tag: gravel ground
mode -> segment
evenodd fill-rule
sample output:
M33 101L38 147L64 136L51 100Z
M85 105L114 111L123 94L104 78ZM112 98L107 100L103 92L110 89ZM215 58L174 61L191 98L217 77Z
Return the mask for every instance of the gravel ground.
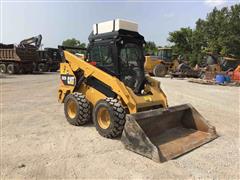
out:
M240 179L239 170L239 100L240 88L234 87L212 86L196 84L190 83L184 80L168 79L160 79L162 87L167 94L170 106L185 103L190 103L207 119L215 126L220 137L213 141L193 151L174 160L159 164L132 152L125 150L123 146L119 140L111 140L101 137L97 132L92 124L81 127L75 127L68 124L65 119L63 111L63 105L57 102L57 92L59 77L57 73L47 74L10 76L0 76L1 88L1 135L1 177L4 179L19 179L23 178L27 179L64 178L113 178L158 179L162 178L167 179L205 178L236 179Z

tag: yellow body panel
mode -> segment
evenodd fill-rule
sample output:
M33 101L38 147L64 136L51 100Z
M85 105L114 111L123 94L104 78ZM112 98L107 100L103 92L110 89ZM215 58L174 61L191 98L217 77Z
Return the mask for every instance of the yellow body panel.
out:
M84 84L83 83L78 91L84 94L88 100L90 103L91 101L91 103L94 107L96 103L101 99L105 99L106 97L106 96L97 90L96 89Z
M178 60L174 60L171 62L166 62L163 60L156 58L158 57L149 56L145 56L144 70L148 73L152 74L153 72L154 67L159 64L164 64L167 69L168 72L170 70L175 71L179 64Z
M69 86L66 86L65 83L64 85L62 81L60 81L60 86L58 92L58 100L59 102L63 102L66 95L73 92L74 88L74 86L73 85ZM74 74L69 64L67 63L60 63L60 75L74 75Z
M113 92L117 94L118 98L127 109L128 109L129 113L137 113L140 109L149 108L153 106L157 106L158 105L163 107L167 107L167 99L165 95L159 86L159 82L149 77L147 77L150 84L146 88L152 93L149 95L145 95L139 96L135 95L133 91L129 88L125 86L123 82L122 82L117 78L111 75L92 65L80 58L64 50L64 55L67 62L65 63L61 63L60 67L60 71L61 75L71 76L75 76L75 85L66 85L61 82L59 90L59 102L63 102L66 95L74 91L83 93L89 101L93 106L100 100L106 98L106 96L94 88L89 86L84 83L77 89L75 89L76 81L77 81L74 72L81 69L85 73L82 75L86 78L91 76L106 84L111 86Z
M145 60L144 69L147 73L153 73L153 70L155 66L162 63L163 61L159 59L154 58L150 56L145 56Z
M130 96L132 96L136 103L137 109L145 108L154 106L158 105L162 105L162 107L166 107L168 106L167 101L166 95L164 94L162 90L160 90L160 83L152 78L151 77L147 77L148 81L151 83L148 88L152 94L150 95L141 96L137 96L130 88L128 88Z
M172 61L172 65L170 69L170 70L175 71L176 71L177 67L180 65L178 60L176 59Z

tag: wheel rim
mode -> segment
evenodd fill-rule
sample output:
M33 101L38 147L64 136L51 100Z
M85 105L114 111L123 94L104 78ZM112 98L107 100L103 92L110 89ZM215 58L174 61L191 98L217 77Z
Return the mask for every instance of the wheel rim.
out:
M2 65L0 68L0 72L3 73L5 73L5 69Z
M13 70L14 72L13 68L15 67L11 66L8 66L7 71L8 69L8 73L13 74Z
M39 72L43 72L44 70L44 65L43 64L39 64L38 68Z
M107 108L103 107L101 108L100 108L97 114L97 119L99 126L103 129L107 129L110 125L110 121L111 123L110 118L110 114Z
M76 117L77 113L77 106L75 101L71 100L69 100L67 104L67 110L68 116L72 119Z
M166 74L164 65L158 65L155 70L155 76L161 77L165 75Z

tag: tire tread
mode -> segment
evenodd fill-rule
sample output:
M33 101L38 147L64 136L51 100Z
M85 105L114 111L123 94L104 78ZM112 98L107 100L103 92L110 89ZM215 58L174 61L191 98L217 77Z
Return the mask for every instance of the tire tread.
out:
M69 123L76 126L80 126L86 124L89 120L90 122L91 116L91 108L90 104L82 93L76 92L75 92L72 94L69 95L72 96L77 100L78 104L78 112L77 118L73 119L68 118L67 114L65 109L65 114L67 119ZM68 97L65 99L68 100Z

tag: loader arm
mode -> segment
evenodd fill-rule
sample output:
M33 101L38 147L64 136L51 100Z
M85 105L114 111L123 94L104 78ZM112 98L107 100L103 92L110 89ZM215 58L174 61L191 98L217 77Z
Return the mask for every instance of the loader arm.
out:
M120 97L121 97L124 102L128 107L129 111L132 113L137 112L135 100L130 96L129 92L124 84L115 77L110 75L89 63L67 51L64 51L64 56L69 65L70 66L73 73L80 69L84 72L83 76L86 78L90 77L90 76L95 78L104 83L107 82L107 84L111 84L112 90L114 92ZM62 102L67 94L67 92L63 92L61 92L65 95L59 100ZM75 89L72 87L68 88L70 89L65 89L67 90L71 92Z

